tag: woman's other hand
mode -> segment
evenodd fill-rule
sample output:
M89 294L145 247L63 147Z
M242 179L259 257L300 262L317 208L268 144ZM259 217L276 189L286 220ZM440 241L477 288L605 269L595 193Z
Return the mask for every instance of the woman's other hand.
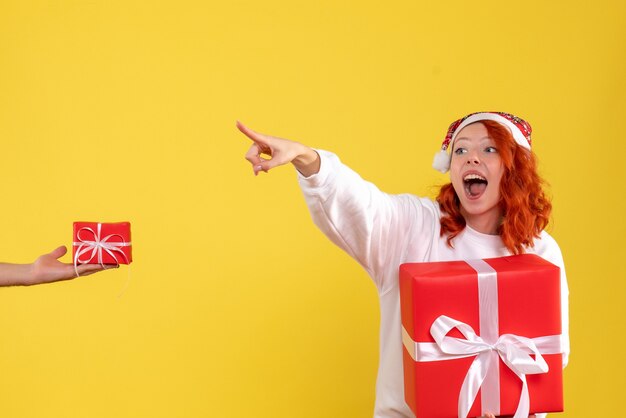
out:
M271 169L285 164L292 163L301 174L307 177L317 173L320 167L320 161L319 156L315 150L300 143L293 141L259 133L250 129L240 122L237 122L237 128L253 142L245 156L245 157L252 165L254 174L257 175L261 171L267 172ZM270 158L263 158L265 154Z

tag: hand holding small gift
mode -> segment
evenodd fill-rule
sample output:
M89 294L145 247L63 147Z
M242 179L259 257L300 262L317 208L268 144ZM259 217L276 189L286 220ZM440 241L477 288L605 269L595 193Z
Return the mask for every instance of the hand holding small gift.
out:
M61 257L66 254L67 250L66 246L60 246L51 252L40 256L33 263L25 264L0 263L0 286L16 286L21 285L25 286L48 283L76 278L76 271L73 263L64 263L58 260ZM104 267L97 264L83 264L77 267L78 275L82 276L89 275L104 269Z

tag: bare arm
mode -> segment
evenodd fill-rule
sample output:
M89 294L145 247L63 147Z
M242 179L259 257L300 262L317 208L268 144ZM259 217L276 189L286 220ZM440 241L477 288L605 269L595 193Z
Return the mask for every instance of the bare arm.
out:
M0 286L24 286L47 283L71 279L77 277L73 264L60 262L58 259L67 253L66 247L62 246L49 253L38 257L32 264L22 264L0 263ZM92 274L103 269L102 266L95 264L84 264L77 267L78 274L81 276Z
M252 130L247 127L240 122L237 122L237 128L253 142L246 154L246 159L252 164L254 174L257 175L261 171L267 172L272 168L287 164L292 163L299 172L306 177L316 174L320 168L320 158L316 151L309 147L300 143L259 133ZM263 158L260 154L265 154L271 157L270 159Z

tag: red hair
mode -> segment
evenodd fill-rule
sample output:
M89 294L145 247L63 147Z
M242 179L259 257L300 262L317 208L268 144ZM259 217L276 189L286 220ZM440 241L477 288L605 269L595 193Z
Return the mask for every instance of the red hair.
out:
M482 123L495 143L504 167L504 171L500 184L500 199L499 204L503 217L497 231L507 249L513 254L519 254L525 252L525 247L532 247L534 238L538 237L543 230L548 224L552 206L550 201L545 194L542 187L544 182L537 173L537 163L534 153L516 144L511 132L505 127L494 121L485 120L476 123ZM441 237L446 233L448 246L453 247L452 240L465 228L466 223L460 211L460 204L459 199L451 183L441 187L437 200L441 209L444 213L440 221L441 225Z

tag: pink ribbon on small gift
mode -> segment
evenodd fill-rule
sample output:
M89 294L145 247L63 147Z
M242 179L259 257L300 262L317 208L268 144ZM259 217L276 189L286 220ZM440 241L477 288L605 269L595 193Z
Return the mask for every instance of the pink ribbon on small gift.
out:
M482 414L489 412L500 416L500 399L499 358L511 369L522 382L522 389L517 409L513 418L527 418L529 414L530 400L526 375L544 373L548 372L548 366L541 354L558 354L563 352L564 344L561 335L556 335L530 338L509 334L499 335L498 318L497 272L483 260L470 260L466 262L478 272L479 312L481 336L477 335L469 325L444 315L439 316L432 324L430 331L436 343L414 342L403 326L403 344L415 362L424 362L450 360L475 356L461 387L458 405L458 418L467 417L481 387L481 396ZM453 329L459 330L465 339L446 336Z
M89 263L97 255L97 263L104 268L103 259L103 252L107 253L116 261L116 265L119 265L119 260L115 253L120 253L124 261L128 264L128 258L121 248L131 246L131 242L125 242L123 236L119 234L111 234L101 238L101 232L102 226L99 222L95 231L89 227L83 227L78 230L76 234L76 238L79 242L73 242L73 246L77 247L74 258L74 269L78 278L78 272L77 268L78 264L82 264ZM85 231L93 236L92 240L83 239L80 234ZM108 241L115 237L119 237L122 242L116 241L112 242ZM92 253L85 259L81 259L81 256L90 252Z

